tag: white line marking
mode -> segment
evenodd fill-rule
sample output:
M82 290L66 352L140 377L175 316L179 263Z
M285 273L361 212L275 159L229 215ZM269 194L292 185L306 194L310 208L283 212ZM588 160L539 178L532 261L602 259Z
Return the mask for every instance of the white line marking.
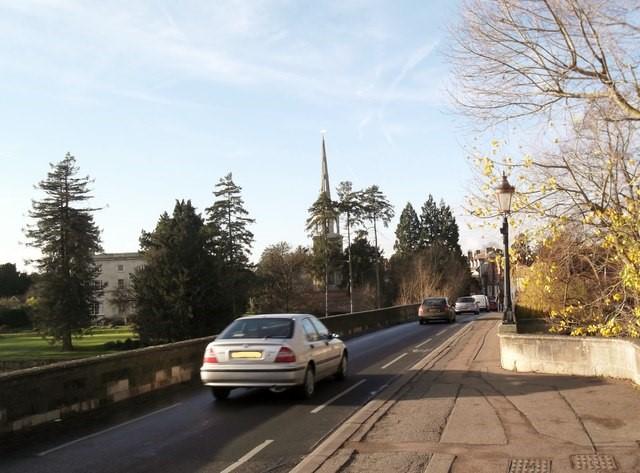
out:
M272 443L275 440L267 440L250 451L234 463L229 466L220 472L222 473L229 473L233 471L243 464L248 461L262 450Z
M348 393L366 381L366 379L362 379L357 383L335 396L330 399L323 404L315 408L310 412L313 414L320 412L320 411L339 398Z
M139 421L143 419L151 416L174 408L181 404L180 402L174 404L133 419L92 434L87 435L39 453L38 452L37 456L44 456L55 451L62 449L77 443L103 434L119 428Z
M385 369L390 366L397 361L401 359L406 356L407 356L408 353L406 352L401 355L397 357L388 363L381 367L381 369Z
M441 330L435 334L435 336L439 336L440 335L446 331L446 329L443 329Z
M432 340L432 338L428 338L428 339L421 343L415 346L415 348L419 348Z

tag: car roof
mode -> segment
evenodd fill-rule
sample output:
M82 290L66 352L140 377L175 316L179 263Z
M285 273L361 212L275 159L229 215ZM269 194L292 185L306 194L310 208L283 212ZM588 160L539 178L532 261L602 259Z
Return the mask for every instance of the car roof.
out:
M247 316L240 317L234 320L256 319L265 318L273 318L294 319L298 319L311 316L313 315L309 314L298 314L300 313L290 314L292 313L286 314L259 314Z

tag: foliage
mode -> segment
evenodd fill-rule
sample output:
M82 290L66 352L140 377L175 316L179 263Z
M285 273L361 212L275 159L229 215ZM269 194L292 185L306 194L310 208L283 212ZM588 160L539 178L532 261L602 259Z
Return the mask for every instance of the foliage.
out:
M348 282L348 289L350 300L350 311L353 312L353 287L354 281L353 274L351 233L352 227L362 225L363 223L362 216L363 212L362 197L362 192L354 192L350 181L344 181L339 184L337 191L339 199L337 203L337 210L345 216L345 225L347 233L347 247L345 256L347 263L347 275L342 279Z
M301 294L311 288L311 281L306 275L305 269L308 265L310 257L306 249L299 247L294 250L284 241L270 246L265 249L257 266L258 290L255 299L255 305L258 312L265 313L283 312L287 313L304 307L304 300L301 300Z
M20 296L25 294L31 285L32 281L30 276L26 273L17 271L15 263L6 263L1 265L0 266L0 297Z
M421 227L419 218L411 203L407 203L401 214L399 222L395 232L396 237L396 241L394 245L394 250L400 254L409 254L415 252L420 247L421 233Z
M93 283L100 271L93 258L94 254L101 251L100 232L93 219L94 208L82 207L81 204L91 199L88 177L79 177L74 156L67 154L63 160L52 166L46 178L36 186L46 195L40 200L34 200L29 215L36 223L29 226L26 232L30 245L39 249L42 255L36 262L40 275L35 291L38 299L33 321L40 332L56 341L61 339L63 350L72 350L72 333L80 333L91 324L91 309L99 292Z
M314 237L313 252L313 259L311 263L311 269L315 277L319 279L322 277L324 282L325 298L325 315L328 315L328 297L329 273L334 271L338 266L337 262L341 256L340 247L340 241L335 238L329 238L330 227L333 223L338 224L338 206L336 202L330 199L329 195L322 191L319 196L308 210L309 216L306 223L306 229L310 235Z
M254 238L253 234L247 227L256 221L249 217L249 213L244 207L244 202L241 196L242 188L233 182L232 175L230 172L216 184L214 194L216 199L213 205L206 209L207 217L207 227L210 233L214 253L223 257L223 265L222 270L226 276L222 280L227 286L225 291L231 298L231 311L234 316L244 311L248 301L248 293L250 288L247 282L249 275L249 257Z
M374 245L377 250L377 259L375 267L376 273L376 307L380 309L382 296L381 289L380 260L381 254L378 243L377 223L380 222L386 227L394 216L395 212L392 205L384 194L377 185L373 185L362 191L362 214L365 221L371 222L374 236Z
M170 342L211 334L228 322L229 317L219 315L229 313L230 306L225 306L217 277L221 262L211 252L209 234L201 217L195 210L190 201L177 201L170 217L165 211L160 217L153 232L143 232L140 241L141 250L145 265L134 274L133 282L137 303L134 326L144 344Z
M376 280L376 272L375 267L378 256L378 251L370 242L367 237L366 232L360 232L357 233L351 246L351 256L354 288L356 286L364 286L370 284L375 284ZM343 273L348 273L348 264L343 265ZM347 252L345 249L345 257L347 257Z
M30 312L28 306L20 302L16 302L8 299L0 299L0 331L4 328L10 329L23 328L31 328Z

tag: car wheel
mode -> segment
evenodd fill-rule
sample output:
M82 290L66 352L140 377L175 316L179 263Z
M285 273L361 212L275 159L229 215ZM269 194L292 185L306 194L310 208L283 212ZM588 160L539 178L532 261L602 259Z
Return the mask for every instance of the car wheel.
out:
M315 391L315 375L314 370L312 366L308 366L306 370L303 383L299 388L299 394L302 399L310 399L313 395Z
M347 375L348 369L348 358L346 353L343 353L338 369L335 376L337 380L341 381L345 379Z
M228 399L231 390L230 388L216 387L212 387L212 394L215 399L219 401L223 401Z
M479 315L480 311L479 310L474 312L476 314L474 315Z

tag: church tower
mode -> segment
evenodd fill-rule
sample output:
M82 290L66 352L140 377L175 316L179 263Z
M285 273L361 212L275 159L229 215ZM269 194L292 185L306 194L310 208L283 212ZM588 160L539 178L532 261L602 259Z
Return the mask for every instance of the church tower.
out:
M324 135L322 138L322 157L321 180L320 194L325 194L331 200L331 190L329 181L329 177L325 142ZM336 216L336 219L329 222L328 237L330 239L342 238L340 235L339 216Z

